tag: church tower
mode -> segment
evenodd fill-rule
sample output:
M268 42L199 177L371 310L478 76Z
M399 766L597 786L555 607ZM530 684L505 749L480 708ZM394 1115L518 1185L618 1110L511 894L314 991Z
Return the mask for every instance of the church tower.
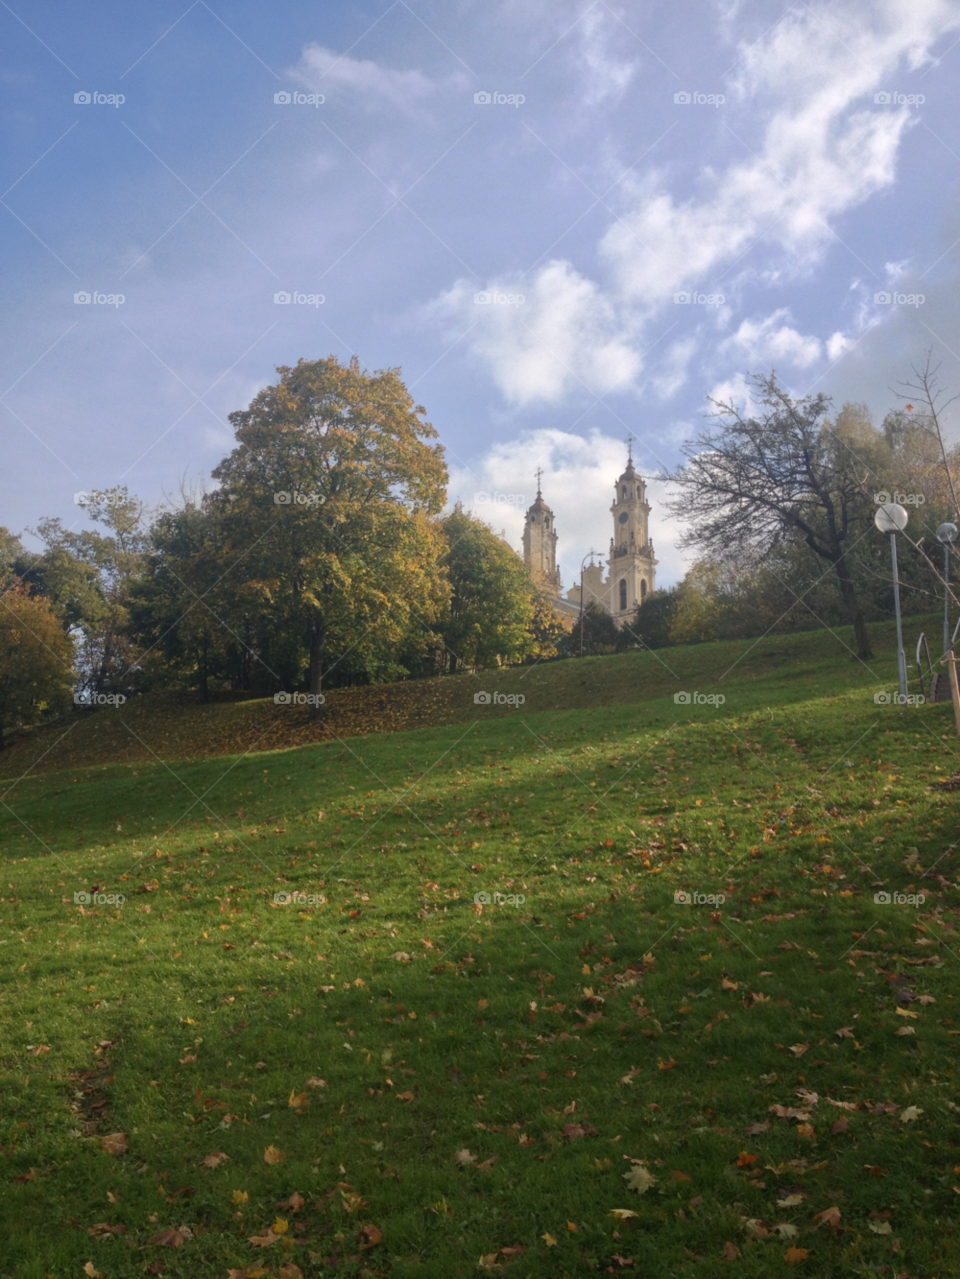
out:
M524 562L532 579L541 590L550 595L560 595L560 575L556 565L557 536L553 511L542 500L541 485L542 471L538 469L536 474L538 483L536 500L526 512L522 543Z
M614 534L610 541L608 564L608 582L607 609L621 625L632 612L655 588L655 569L657 561L648 534L649 505L646 500L644 479L635 471L632 458L632 435L628 439L628 460L626 468L616 482L614 501L610 509L613 517Z

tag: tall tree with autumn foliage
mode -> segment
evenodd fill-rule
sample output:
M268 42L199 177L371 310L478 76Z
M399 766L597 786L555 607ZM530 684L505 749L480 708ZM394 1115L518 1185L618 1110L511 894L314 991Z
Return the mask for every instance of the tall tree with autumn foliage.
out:
M48 600L17 583L0 593L0 751L5 746L4 734L12 728L35 723L44 713L64 710L70 705L73 680L73 646Z

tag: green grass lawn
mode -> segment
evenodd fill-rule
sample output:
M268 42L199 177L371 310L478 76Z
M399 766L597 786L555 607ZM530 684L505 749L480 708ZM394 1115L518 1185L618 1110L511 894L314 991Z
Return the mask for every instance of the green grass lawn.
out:
M364 716L334 715L312 744L191 758L178 717L142 704L89 716L67 754L53 733L34 735L0 760L2 872L0 1037L0 1277L145 1276L454 1276L492 1271L520 1279L608 1273L643 1276L951 1276L960 1273L960 1083L958 1079L956 795L932 787L960 770L951 707L876 705L874 692L896 687L892 631L875 627L878 659L865 667L827 632L597 659L401 687L404 708L435 706L437 722L407 731L363 735ZM248 704L182 709L196 747L228 741ZM100 741L134 729L138 757L104 764ZM474 704L478 690L524 695L523 706ZM679 690L726 697L724 704L674 702ZM878 903L877 892L925 900ZM75 901L78 892L126 900ZM678 905L677 891L706 899Z

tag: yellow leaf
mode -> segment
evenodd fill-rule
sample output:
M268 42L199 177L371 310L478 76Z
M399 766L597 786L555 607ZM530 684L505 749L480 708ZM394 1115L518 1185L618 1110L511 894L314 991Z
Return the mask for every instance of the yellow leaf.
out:
M232 1202L237 1205L242 1205L247 1203L249 1198L248 1192L237 1190L232 1191Z
M291 1090L288 1101L289 1108L301 1109L309 1104L309 1098L307 1093L296 1094Z
M922 1108L912 1105L902 1111L900 1117L901 1122L911 1122L916 1120L924 1113Z
M282 1235L288 1232L288 1223L286 1220L278 1218L271 1228L271 1229L275 1235Z
M892 1233L892 1227L888 1221L870 1221L868 1224L868 1229L875 1234L884 1235L888 1235Z
M557 1240L546 1231L541 1237L545 1243L547 1247L553 1247L557 1246Z
M277 1165L284 1161L286 1155L276 1149L272 1144L266 1148L264 1155L264 1162L270 1165Z
M897 1015L913 1019L918 1019L918 1014L908 1009L898 1006L895 1011Z
M636 1212L624 1209L612 1209L608 1215L613 1217L619 1221L625 1221L638 1216Z
M784 1260L789 1266L797 1266L808 1258L808 1250L791 1246L784 1255Z
M632 1167L628 1173L623 1174L623 1179L627 1181L629 1190L636 1190L639 1194L643 1194L655 1184L655 1179L646 1168L639 1164Z
M566 1224L567 1228L567 1231L571 1233L576 1233L578 1229L575 1223L568 1220Z

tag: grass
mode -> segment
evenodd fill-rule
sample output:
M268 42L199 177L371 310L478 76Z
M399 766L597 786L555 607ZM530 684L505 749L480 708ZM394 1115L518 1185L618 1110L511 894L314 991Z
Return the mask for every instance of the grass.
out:
M958 1105L952 1006L957 983L955 797L930 786L958 771L951 708L877 706L873 691L895 687L892 633L876 627L878 658L867 670L825 633L609 658L501 673L481 686L527 697L522 708L474 705L471 678L376 692L383 718L435 705L437 723L407 731L363 735L372 710L343 699L337 740L196 759L177 751L188 718L195 749L248 732L251 703L151 715L149 703L92 715L69 735L71 754L39 735L3 759L0 1033L0 1277L145 1276L251 1275L448 1276L498 1268L518 1279L610 1273L645 1275L954 1275L960 1270ZM81 758L101 760L102 742L136 712L139 759L67 768ZM674 691L695 688L726 703L675 705ZM126 902L75 904L74 893L96 889ZM875 902L886 891L925 897L923 904ZM725 900L678 906L677 890ZM639 1168L655 1179L642 1194L626 1180ZM279 905L274 895L296 892L324 900ZM525 899L478 904L477 893Z

